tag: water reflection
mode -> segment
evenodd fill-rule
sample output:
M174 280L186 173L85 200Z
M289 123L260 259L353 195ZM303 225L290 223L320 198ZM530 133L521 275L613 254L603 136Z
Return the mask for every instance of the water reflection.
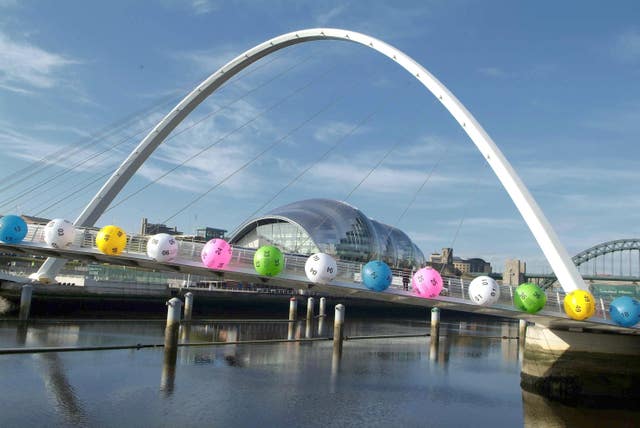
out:
M577 409L556 404L521 390L517 340L500 338L517 336L517 324L504 322L476 323L442 322L440 340L437 347L426 337L345 341L342 356L334 354L331 341L250 345L235 343L242 340L298 338L316 334L323 337L332 321L319 318L309 326L305 320L294 322L214 322L183 325L179 331L180 343L229 342L221 346L178 347L174 355L154 349L126 351L105 351L0 357L3 371L22 378L35 368L45 382L32 387L0 378L0 387L38 408L53 407L64 419L59 425L89 425L88 421L115 426L120 425L179 426L186 407L199 414L193 424L204 425L213 420L224 426L279 426L313 420L316 426L330 425L337 420L356 425L424 426L427 419L434 426L592 426L608 417L612 425L628 423L639 413ZM52 325L37 324L22 328L0 323L0 346L44 346L143 343L160 343L166 334L163 323L125 323L85 322L76 324ZM346 319L345 336L428 332L427 321L379 321ZM97 385L94 365L101 363L102 379ZM46 415L31 425L47 425ZM113 415L112 408L126 408L121 415ZM0 412L0 425L7 426L5 416ZM247 402L252 403L252 412L245 411ZM37 401L45 390L47 400ZM158 371L162 393L158 394Z
M318 336L321 337L325 335L325 316L321 316L318 321Z
M439 341L439 337L431 337L430 340L429 355L429 359L434 362L438 360Z
M332 394L336 392L336 388L338 377L340 371L341 353L334 350L332 354L331 368L330 381L330 391Z
M160 390L167 396L171 396L174 389L176 365L178 348L179 324L167 325L165 331L163 354L163 361L160 385Z
M289 340L293 340L295 336L294 334L295 332L295 322L290 321L289 323L288 321L288 326L287 339Z
M42 377L48 397L53 401L56 411L66 419L69 424L76 426L87 426L87 417L82 403L79 399L74 388L67 377L65 367L58 353L41 353L32 355L38 368L38 373ZM16 341L18 345L33 347L67 346L77 341L78 326L67 326L57 329L51 329L32 327L23 322L18 325L16 332Z
M636 427L640 425L640 414L636 411L596 409L585 407L571 407L554 402L535 394L522 390L522 398L524 413L524 426L532 428L561 428L565 427L598 428L605 426L616 427Z

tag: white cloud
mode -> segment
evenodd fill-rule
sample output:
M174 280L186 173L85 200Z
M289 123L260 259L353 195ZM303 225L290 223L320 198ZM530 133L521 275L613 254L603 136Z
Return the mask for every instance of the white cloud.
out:
M181 62L185 61L191 63L197 70L197 74L212 73L245 51L249 47L240 48L229 45L225 45L210 49L186 51L177 52L168 54L170 57Z
M341 4L332 8L328 11L320 14L316 17L316 21L318 25L323 26L329 24L333 21L339 16L343 14L348 5L344 4Z
M14 92L27 93L37 89L48 89L59 85L63 82L62 73L68 66L79 63L78 61L55 53L49 52L26 42L17 42L12 40L5 34L0 31L0 87Z
M69 133L74 134L81 137L90 137L91 133L77 127L61 125L59 124L44 123L42 124L35 124L32 128L37 131L41 131L61 133Z
M42 123L34 123L29 125L28 131L8 122L0 121L0 147L12 147L6 154L14 158L29 161L43 161L49 165L54 165L66 169L73 167L77 171L87 171L99 173L115 168L129 153L133 145L138 143L136 138L126 138L121 134L104 136L99 139L92 138L91 134L75 127L56 124ZM74 135L80 137L80 141L75 137L70 139L68 135Z
M337 121L332 121L317 127L313 135L316 140L323 143L334 143L339 139L347 134L354 135L361 134L366 132L366 128L362 126L358 127L356 124ZM352 132L351 132L353 128L357 128Z
M588 128L601 130L625 136L633 133L637 134L640 130L640 124L638 120L640 116L640 106L634 105L630 105L622 108L617 108L602 112L595 117L589 118L583 125Z
M187 11L196 15L200 15L207 14L214 11L219 9L219 5L216 1L212 0L163 0L162 3L165 7L170 8L178 8Z
M618 35L614 43L613 52L614 56L623 61L634 61L640 59L640 32L636 29L630 29Z
M520 218L504 218L482 217L469 217L463 219L462 227L469 226L474 226L484 228L497 228L501 229L510 228L521 228L525 226L524 220ZM448 220L439 222L444 225L457 227L460 223L460 219L456 220Z
M574 162L572 166L568 166L560 164L556 165L547 162L545 165L533 164L524 164L517 169L529 187L535 187L547 184L556 184L561 183L565 186L581 183L594 182L598 183L609 182L627 183L640 181L640 171L633 165L622 162L618 162L614 165L612 164L608 167L597 166L586 164L579 165Z
M187 131L170 139L159 147L157 151L141 168L138 173L149 180L155 180L176 166L185 163L158 182L162 185L187 191L202 193L230 175L235 174L233 178L223 183L221 187L225 189L244 192L258 182L258 175L251 166L237 172L261 151L277 140L276 134L277 130L265 119L260 116L261 109L247 101L242 101L228 109L224 109L211 117L206 113L192 117L180 127ZM254 166L259 163L259 159L249 165Z
M508 73L501 69L497 67L484 67L479 69L478 68L478 72L486 76L492 77L495 78L503 78L508 76Z
M306 175L320 182L327 186L339 189L350 189L354 187L371 171L372 163L363 164L360 159L335 158L316 164ZM382 193L414 192L427 178L428 172L422 169L394 168L384 165L377 168L360 186L360 190ZM473 177L466 177L442 175L436 172L430 177L429 182L441 189L448 185L469 185L478 181Z
M10 85L3 83L0 80L0 89L3 89L12 92L29 95L34 93L35 92L26 89L15 86Z
M437 1L423 1L410 5L404 3L400 6L394 2L372 2L363 1L350 4L349 13L334 13L331 17L336 26L348 28L355 28L366 34L377 35L384 35L385 40L423 35L429 30L428 20L432 17Z
M214 2L210 0L191 0L190 5L193 10L195 14L205 14L213 11L218 9L218 5Z

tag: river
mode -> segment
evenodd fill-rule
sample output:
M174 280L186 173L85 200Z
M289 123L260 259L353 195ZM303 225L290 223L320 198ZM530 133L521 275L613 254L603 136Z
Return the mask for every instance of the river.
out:
M442 318L440 347L430 349L430 337L422 337L346 340L341 358L333 358L331 341L179 347L175 364L168 362L161 347L155 348L0 355L0 426L56 427L60 426L145 427L429 427L485 427L640 426L640 412L569 408L520 389L520 358L516 323L505 320L461 318L451 315ZM0 322L0 347L91 346L163 344L164 326L163 320L93 320L34 320L21 329L13 319ZM180 342L191 343L214 341L232 342L257 339L277 339L331 336L331 320L321 327L317 319L308 326L304 321L293 324L274 320L210 320L181 326ZM347 337L371 335L416 334L428 333L427 320L391 318L387 319L347 318L344 331Z

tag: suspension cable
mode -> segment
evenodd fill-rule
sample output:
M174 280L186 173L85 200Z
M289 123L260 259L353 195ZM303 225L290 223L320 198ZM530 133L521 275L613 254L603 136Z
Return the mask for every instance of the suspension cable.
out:
M281 194L300 179L304 175L315 166L325 159L331 153L344 141L354 133L374 116L373 112L366 116L344 134L333 144L319 157L312 163L298 174L261 206L250 214L241 224L245 223L261 211Z
M257 155L229 174L220 181L203 193L198 196L168 218L163 221L162 223L166 224L178 215L199 201L205 196L214 190L261 157L266 153L279 144L324 112L346 97L346 95L344 95L335 98L318 110L311 116L279 138L268 146ZM307 86L311 84L311 81Z
M203 117L186 127L174 133L164 141L170 141L183 133L195 127L223 110L228 108L238 102L260 89L266 86L294 69L310 60L313 56L308 56L299 61L274 76L258 85L229 102L203 116ZM105 212L110 210L141 191L145 188L154 183L153 181L146 186L127 196L109 208ZM65 200L66 196L58 199L53 205L53 206L57 205ZM196 156L204 152L204 150L195 155ZM186 161L192 160L195 156ZM163 177L159 177L157 180Z
M414 193L410 201L398 217L393 225L393 227L397 229L399 224L409 210L415 202L419 194L430 180L434 172L438 167L442 161L446 158L449 149L449 145L446 145L444 151L440 157L436 161L432 166L428 174L418 188ZM385 240L391 235L391 231L389 231Z
M47 206L34 214L35 216L39 216L46 212L50 209L56 206L62 202L67 202L67 201L75 199L74 196L78 196L81 192L111 175L114 171L107 171L107 172L99 176L93 180L85 184L85 185L70 193L66 194L64 199L59 199L52 203Z
M67 158L85 149L93 146L95 142L106 138L127 127L139 119L149 115L168 105L177 101L176 96L172 94L167 96L162 101L156 102L152 105L139 110L105 127L85 140L80 141L78 145L69 153L67 146L62 147L52 153L46 155L39 159L34 161L17 171L11 173L0 179L0 182L6 183L0 188L0 193L23 182L36 175L42 172L63 158ZM243 79L264 67L274 62L283 58L283 54L277 55L272 56L266 61L256 64L256 66L234 77L223 85L229 85ZM19 175L31 171L27 176L18 179ZM140 134L142 131L129 136L132 138ZM36 166L44 163L43 167Z
M470 200L464 206L464 207L460 221L459 221L449 248L454 248L455 243L458 237L460 231L467 216ZM471 189L472 198L477 194L476 189L480 181L475 179ZM441 274L447 264L443 262L439 272Z
M259 64L255 67L244 73L236 76L225 84L235 83L241 79L246 77L260 69L272 63L277 60L282 58L282 54L267 62ZM52 204L39 212L41 213L46 210L65 201L66 195L70 196L75 194L90 187L88 184L83 186L78 186L72 191L60 197ZM118 168L109 169L109 172L105 174L94 174L98 177L89 183L92 184L109 175ZM129 137L126 139L130 139L135 137L150 130L145 128ZM35 205L41 207L54 200L56 197L48 199L45 203ZM253 89L255 90L270 83L269 81ZM53 183L52 184L49 189L53 188L59 184ZM219 109L211 113L210 116L220 111L222 109ZM298 65L305 62L308 58L306 58L297 64ZM39 194L47 192L46 188ZM64 182L68 181L72 177L68 177ZM235 99L234 102L235 102L242 98L241 96L239 99ZM97 159L101 154L97 154L99 155L93 159ZM233 102L226 105L227 107L233 103ZM248 96L247 92L244 96ZM89 162L89 159L85 160ZM75 173L79 175L79 172Z
M382 163L398 145L400 141L397 141L369 171L365 175L356 186L354 186L344 199L345 203L353 194ZM358 128L371 119L376 114L380 112L386 106L391 104L386 102L381 102L377 108L365 117L366 118L355 127ZM325 223L329 216L324 216L319 224L312 229L311 233L307 233L307 236L297 248L302 248L309 240L314 233ZM387 96L384 101L388 101L391 96ZM348 134L351 135L355 129Z

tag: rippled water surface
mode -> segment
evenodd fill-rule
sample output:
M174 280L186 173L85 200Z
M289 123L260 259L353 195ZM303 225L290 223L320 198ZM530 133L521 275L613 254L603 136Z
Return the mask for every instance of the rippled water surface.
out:
M500 427L537 426L601 426L606 420L633 424L633 414L568 409L521 390L518 345L516 324L505 321L444 321L439 349L430 349L429 337L346 340L341 359L332 357L332 341L179 347L174 365L161 348L0 355L0 426L114 426L327 427L372 427L477 426ZM21 329L13 321L0 322L0 346L4 348L21 347L162 344L164 339L163 321L94 321L36 321ZM290 328L288 323L274 320L209 322L180 327L181 343L317 337L331 335L332 324L298 322ZM346 336L427 333L425 321L347 319Z

